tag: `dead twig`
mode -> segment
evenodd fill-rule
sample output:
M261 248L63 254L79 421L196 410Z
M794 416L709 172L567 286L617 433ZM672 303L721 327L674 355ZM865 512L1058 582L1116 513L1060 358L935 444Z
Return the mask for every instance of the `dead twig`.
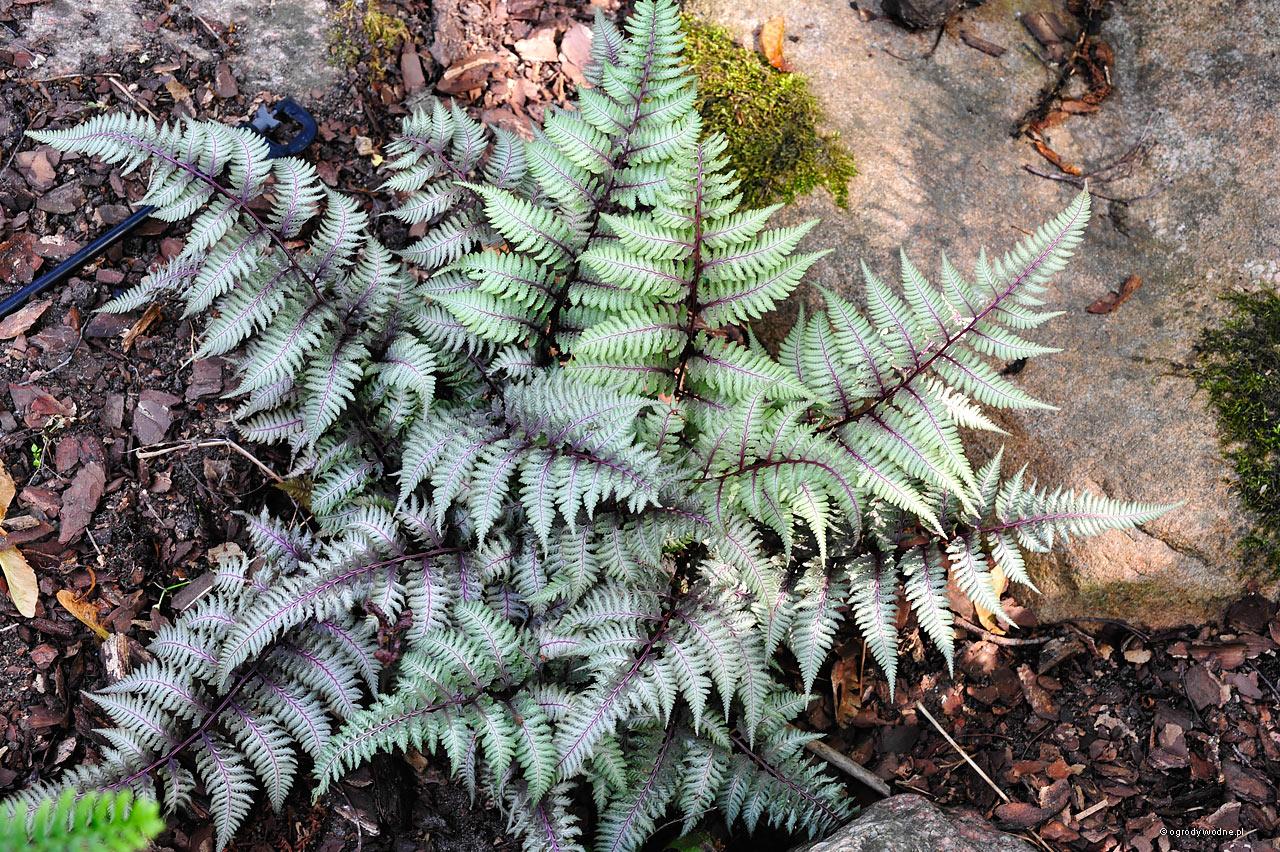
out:
M142 110L155 121L159 122L160 120L148 107L139 100L113 75L105 75L112 86L129 101Z
M161 456L176 452L183 452L195 449L222 447L236 452L256 466L262 472L277 483L283 483L285 479L239 444L229 439L212 439L200 441L184 441L171 446L150 450L139 449L134 451L135 455L140 459L147 459Z
M1022 166L1026 172L1042 178L1066 183L1080 189L1088 189L1096 197L1122 204L1126 204L1154 196L1164 189L1163 184L1141 195L1125 198L1112 196L1096 191L1093 187L1107 184L1132 177L1136 164L1154 148L1157 143L1150 139L1151 119L1149 119L1134 143L1119 154L1103 161L1092 169L1076 174L1065 172L1047 172L1030 165Z
M955 750L969 765L997 794L1006 803L1012 802L1009 797L969 755L944 729L921 702L917 701L915 706Z
M1024 164L1023 169L1033 175L1047 179L1067 183L1079 189L1087 189L1087 181L1084 177L1062 173L1052 173L1043 171L1029 164ZM1136 196L1124 197L1115 196L1089 188L1090 193L1093 197L1126 206L1134 202L1153 197L1165 189L1165 185L1162 184L1151 190Z
M805 748L813 754L872 789L884 797L891 796L891 790L885 782L867 769L844 754L823 742L815 740L805 744Z
M1008 647L1036 646L1045 644L1051 641L1052 637L1041 637L1024 639L996 634L970 622L966 619L957 615L953 618L957 625L970 632L980 636L986 640L998 645Z
M211 24L198 14L192 14L195 19L223 49L229 47L223 39L211 25Z
M1100 623L1120 627L1126 630L1145 641L1150 642L1150 636L1127 622L1119 619L1096 617L1079 616L1064 620L1068 623L1075 622Z

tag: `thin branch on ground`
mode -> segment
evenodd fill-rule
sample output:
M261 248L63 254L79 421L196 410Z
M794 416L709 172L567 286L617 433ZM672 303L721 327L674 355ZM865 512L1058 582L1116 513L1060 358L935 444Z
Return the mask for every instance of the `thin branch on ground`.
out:
M125 97L129 101L142 110L156 122L160 122L160 119L144 104L139 100L114 76L107 76L108 81L114 89Z
M1010 803L1011 799L949 734L943 728L921 701L917 701L915 706L953 748L1005 803Z
M806 750L879 793L883 797L891 796L891 790L885 782L870 771L841 752L821 741L811 741L805 744Z
M957 615L953 618L957 625L970 632L981 637L986 640L998 645L1008 647L1036 646L1048 643L1052 637L1025 638L1025 639L997 634L983 628Z
M183 452L196 449L222 447L230 449L244 457L275 482L282 483L285 479L239 444L229 439L211 439L199 441L194 440L180 442L176 444L158 449L146 450L139 449L134 451L138 459L147 459L161 456L176 452Z

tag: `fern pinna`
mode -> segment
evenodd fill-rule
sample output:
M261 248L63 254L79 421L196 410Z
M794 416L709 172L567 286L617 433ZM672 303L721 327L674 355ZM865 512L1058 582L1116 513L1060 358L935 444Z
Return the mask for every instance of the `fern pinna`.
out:
M499 804L528 849L633 850L669 818L690 829L711 810L749 830L762 822L813 835L851 812L840 786L804 757L810 735L789 726L807 702L781 679L773 662L784 648L798 661L804 691L811 689L847 610L893 684L900 607L908 607L950 667L953 654L949 582L999 617L993 572L1030 586L1022 552L1047 550L1057 538L1137 525L1164 509L1038 488L1021 470L1005 478L998 456L975 472L961 440L964 429L995 429L984 408L1046 407L1013 386L992 364L1049 352L1024 336L1052 316L1041 304L1046 282L1078 247L1090 210L1086 194L1011 251L964 274L944 259L935 285L903 256L898 289L865 271L865 308L830 292L823 311L802 315L775 355L747 330L793 291L820 254L796 251L811 226L769 227L775 208L743 210L721 138L702 135L673 1L640 0L624 32L598 21L589 80L573 109L553 110L531 142L485 128L440 102L409 117L388 152L394 216L426 233L396 254L372 237L366 214L297 159L272 160L251 133L202 122L169 127L117 114L34 136L60 149L153 168L148 202L162 219L194 218L184 252L105 309L125 310L170 292L211 317L202 353L239 352L241 429L252 440L285 442L314 483L306 528L250 517L255 560L228 556L213 590L154 638L154 661L93 697L108 718L105 760L58 783L160 791L172 808L203 787L223 845L249 812L255 788L277 807L304 766L324 788L378 751L413 748L439 755L464 782ZM378 626L404 649L387 678Z

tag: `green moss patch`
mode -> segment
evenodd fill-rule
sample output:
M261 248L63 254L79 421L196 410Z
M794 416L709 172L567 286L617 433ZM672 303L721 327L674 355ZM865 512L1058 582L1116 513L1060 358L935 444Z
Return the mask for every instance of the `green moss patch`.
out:
M1238 487L1244 506L1255 516L1254 530L1243 543L1246 555L1262 559L1272 571L1280 570L1280 296L1270 291L1253 294L1233 293L1226 297L1232 304L1231 314L1222 326L1204 332L1197 345L1196 381L1208 394L1210 404L1216 412L1221 434L1228 447L1226 455L1238 475Z
M835 136L818 130L823 114L803 75L779 71L766 63L757 52L737 45L724 29L685 14L683 20L687 43L686 57L699 80L698 106L707 131L724 133L728 140L728 154L741 182L745 201L754 207L792 199L821 185L827 188L842 208L848 201L847 181L857 173L852 159Z
M408 28L403 20L382 10L378 0L344 0L335 11L333 25L329 31L330 50L337 60L347 67L354 67L362 57L367 56L367 72L372 81L382 81L396 61L400 46L411 39Z

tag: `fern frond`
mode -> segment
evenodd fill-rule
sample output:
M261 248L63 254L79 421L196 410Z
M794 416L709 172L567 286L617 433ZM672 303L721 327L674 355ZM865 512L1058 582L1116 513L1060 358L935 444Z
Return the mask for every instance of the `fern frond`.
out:
M0 848L33 852L69 852L74 849L89 852L141 852L164 828L157 804L150 800L135 800L131 791L91 791L79 794L69 788L56 798L44 799L34 809L22 804L0 814Z

